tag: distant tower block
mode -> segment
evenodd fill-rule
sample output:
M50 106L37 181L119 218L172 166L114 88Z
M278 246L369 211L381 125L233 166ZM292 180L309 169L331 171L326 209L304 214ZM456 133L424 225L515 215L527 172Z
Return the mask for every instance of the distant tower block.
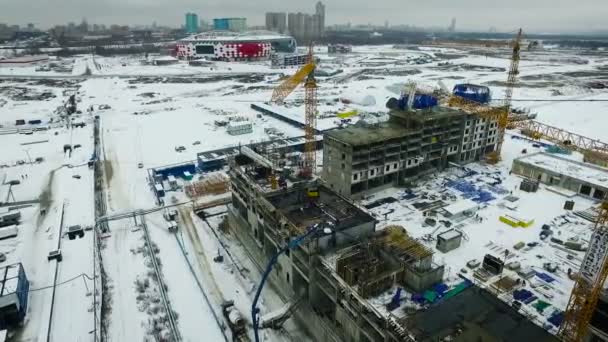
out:
M452 18L451 24L448 30L450 31L448 32L455 32L456 26L456 18Z

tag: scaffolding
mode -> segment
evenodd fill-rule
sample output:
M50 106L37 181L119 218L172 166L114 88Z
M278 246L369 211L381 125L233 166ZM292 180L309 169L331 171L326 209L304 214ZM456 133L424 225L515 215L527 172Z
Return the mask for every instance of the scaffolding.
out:
M196 198L209 195L217 195L227 193L230 189L230 183L229 178L222 174L218 174L211 175L200 181L194 182L190 184L185 186L185 192L189 198Z
M390 253L400 259L404 263L410 263L420 261L424 259L429 258L433 255L433 252L419 242L409 236L406 231L402 226L392 225L383 229L384 235L382 238L384 246L388 249Z

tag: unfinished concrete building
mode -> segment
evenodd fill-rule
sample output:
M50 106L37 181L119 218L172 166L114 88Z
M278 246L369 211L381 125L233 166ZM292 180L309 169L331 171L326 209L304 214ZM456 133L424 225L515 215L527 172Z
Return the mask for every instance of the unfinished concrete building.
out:
M608 290L606 290L602 293L594 312L589 326L588 333L584 340L586 342L596 342L600 341L604 342L608 341Z
M376 306L368 299L400 286L412 292L419 292L442 280L444 268L434 263L432 251L410 238L402 227L390 227L377 232L375 219L340 195L316 181L288 180L288 186L273 190L272 171L259 162L264 157L237 155L230 163L232 203L229 207L228 220L230 228L242 243L258 267L262 269L282 247L311 228L324 224L332 229L325 229L305 240L301 245L287 253L280 255L269 278L270 283L286 302L300 303L292 315L296 321L316 341L399 341L410 340L406 328L390 313Z
M345 129L328 131L324 136L323 171L322 176L332 189L346 197L357 197L387 187L409 183L424 175L446 168L450 163L463 164L483 158L485 154L494 151L497 141L497 123L462 111L443 107L433 107L425 110L407 110L391 109L389 120L380 124L351 126Z

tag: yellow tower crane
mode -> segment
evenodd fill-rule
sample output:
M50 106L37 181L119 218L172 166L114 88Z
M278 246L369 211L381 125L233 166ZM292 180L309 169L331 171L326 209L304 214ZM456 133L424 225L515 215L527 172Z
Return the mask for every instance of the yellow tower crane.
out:
M500 161L502 146L504 139L505 131L509 122L513 92L515 86L517 81L517 76L519 72L520 52L522 35L522 29L520 28L517 35L513 41L512 46L512 51L511 62L505 92L505 96L503 104L504 110L498 118L498 141L495 150L488 154L488 163L495 164Z
M307 64L302 67L292 76L279 85L273 92L271 102L276 103L282 103L286 97L290 95L301 83L304 83L305 93L305 139L304 160L301 175L306 178L312 177L315 171L316 165L316 138L315 140L316 126L317 98L317 84L314 76L315 64L312 44L309 49Z
M573 288L558 335L562 341L569 342L582 342L588 332L588 328L599 299L608 274L608 202L605 198L599 209L597 220L595 224L593 233L590 240L588 249L582 263Z

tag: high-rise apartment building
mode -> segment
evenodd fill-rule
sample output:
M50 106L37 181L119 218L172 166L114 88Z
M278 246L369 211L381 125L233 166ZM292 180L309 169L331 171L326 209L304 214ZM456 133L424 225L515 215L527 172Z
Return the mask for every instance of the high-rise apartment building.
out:
M325 5L319 1L316 5L314 14L306 14L301 12L288 14L288 29L290 34L304 44L318 39L322 37L324 33L325 21Z
M273 31L281 33L285 33L287 26L287 18L286 13L282 12L266 12L266 24L265 26L267 30Z
M199 22L198 19L198 15L194 13L186 13L185 18L185 28L187 33L197 33L198 31L198 26Z
M315 9L315 13L318 17L317 29L319 33L319 36L322 36L324 34L325 22L325 6L321 1L317 1Z

